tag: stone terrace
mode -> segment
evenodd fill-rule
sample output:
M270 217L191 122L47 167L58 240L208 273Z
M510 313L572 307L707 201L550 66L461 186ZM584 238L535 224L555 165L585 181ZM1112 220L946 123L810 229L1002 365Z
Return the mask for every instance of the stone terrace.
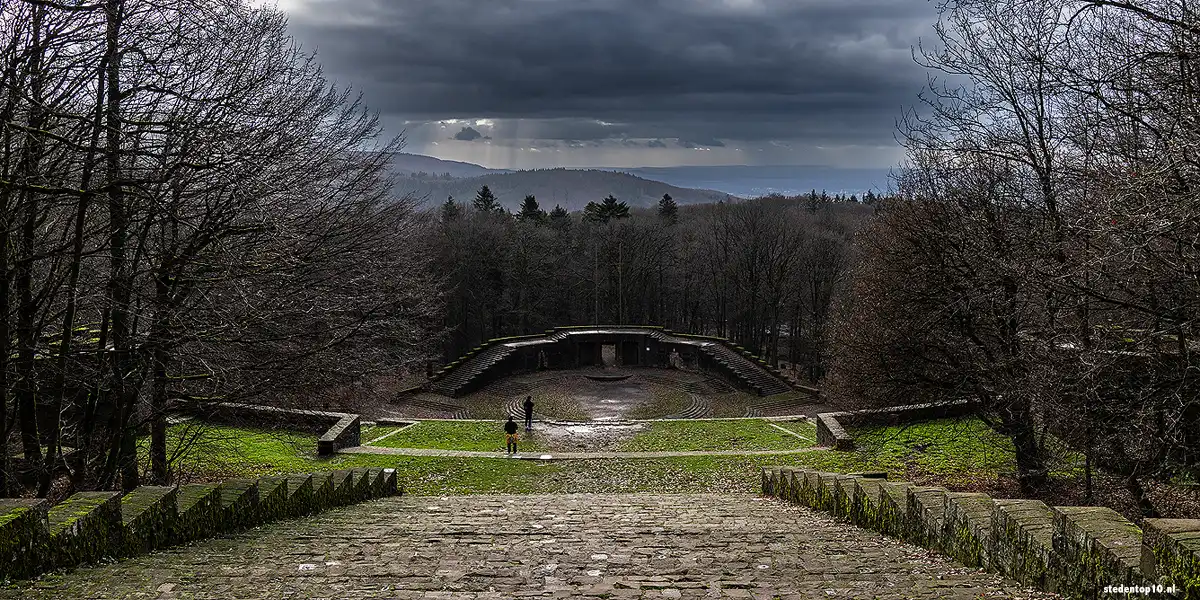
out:
M1027 598L1048 596L1022 591L1012 582L959 566L919 548L836 522L813 511L764 498L722 495L551 495L521 496L395 497L334 511L309 519L277 523L244 533L46 579L31 589L0 590L0 598L108 599L123 598L253 600L292 598L457 598L568 597L710 598L719 597Z

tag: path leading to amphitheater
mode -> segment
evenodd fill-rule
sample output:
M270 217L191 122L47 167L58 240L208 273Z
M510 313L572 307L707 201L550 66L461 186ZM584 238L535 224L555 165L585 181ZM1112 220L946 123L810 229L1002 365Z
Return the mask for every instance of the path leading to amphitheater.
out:
M546 453L532 452L519 452L510 458L522 460L563 460L675 458L705 456L756 456L798 454L825 451L825 448L804 448L791 450L763 450L757 451L741 450L719 451L673 451L585 452L550 452ZM410 448L399 448L368 446L358 446L337 450L341 454L367 454L409 456L457 457L464 458L499 458L507 456L502 452L495 452Z
M758 497L722 495L544 495L518 496L397 497L333 511L311 519L279 523L245 533L46 580L33 590L0 590L0 598L77 599L152 598L156 599L273 600L292 598L511 598L515 597L606 598L1014 598L1047 597L1024 592L997 577L962 568L924 550L834 522L809 510Z

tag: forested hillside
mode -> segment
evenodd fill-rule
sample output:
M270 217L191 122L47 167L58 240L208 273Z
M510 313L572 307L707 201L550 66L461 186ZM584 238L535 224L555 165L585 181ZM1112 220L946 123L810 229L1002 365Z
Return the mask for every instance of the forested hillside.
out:
M679 206L672 197L661 198L653 209L632 209L614 198L592 203L581 212L541 209L539 198L529 197L514 216L501 208L482 190L469 203L445 202L438 213L436 271L447 277L446 324L449 334L444 356L449 359L490 337L539 332L551 326L574 324L656 324L691 332L726 336L773 361L784 360L802 365L804 377L819 378L827 349L827 326L831 301L840 288L850 260L850 239L874 209L871 204L820 195Z
M413 195L422 199L427 198L430 206L435 206L451 196L460 201L470 201L482 185L487 185L506 209L516 210L524 197L531 194L548 207L559 205L570 211L582 210L589 201L599 200L610 194L634 207L652 206L665 194L669 194L680 204L693 204L722 201L730 196L721 192L683 188L626 174L611 171L567 169L532 170L449 179L431 173L427 176L403 176L397 178L396 193Z

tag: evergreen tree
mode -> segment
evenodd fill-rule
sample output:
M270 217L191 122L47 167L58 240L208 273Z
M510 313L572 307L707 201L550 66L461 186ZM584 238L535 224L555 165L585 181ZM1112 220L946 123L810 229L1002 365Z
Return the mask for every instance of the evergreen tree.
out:
M541 223L546 220L547 216L545 211L541 210L535 196L531 195L527 195L523 201L519 212L517 215L518 220L524 221L528 221L536 223Z
M585 209L585 219L590 221L606 223L614 219L629 218L629 206L624 202L618 201L614 196L610 194L601 203L589 202Z
M487 185L482 186L473 202L474 209L479 213L500 212L504 211L498 200Z
M442 204L441 213L441 219L443 223L447 223L455 221L458 219L462 212L461 206L454 200L453 196L448 196L446 202Z
M664 194L658 205L658 215L669 225L673 225L677 223L678 217L678 205L669 194Z
M571 223L568 211L556 204L553 210L549 214L549 223L552 228L560 230L564 230L570 227Z

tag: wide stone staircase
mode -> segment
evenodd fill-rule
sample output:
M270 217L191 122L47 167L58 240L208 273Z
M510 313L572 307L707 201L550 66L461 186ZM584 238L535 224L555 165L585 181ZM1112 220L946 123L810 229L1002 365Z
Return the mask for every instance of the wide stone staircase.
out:
M722 344L713 343L701 346L700 351L706 355L714 362L722 367L734 376L742 383L761 396L767 396L791 391L791 387L784 381L768 372L762 367L744 356Z
M430 385L432 390L445 396L456 397L471 390L486 373L514 353L515 349L506 345L501 344L488 347L475 355L466 357L463 363L458 365L443 377L435 381Z
M396 496L128 560L0 589L3 600L90 600L191 598L257 600L283 598L374 599L554 597L559 598L775 598L988 599L1040 597L999 576L959 566L937 555L778 501L745 494L556 494L538 495Z

